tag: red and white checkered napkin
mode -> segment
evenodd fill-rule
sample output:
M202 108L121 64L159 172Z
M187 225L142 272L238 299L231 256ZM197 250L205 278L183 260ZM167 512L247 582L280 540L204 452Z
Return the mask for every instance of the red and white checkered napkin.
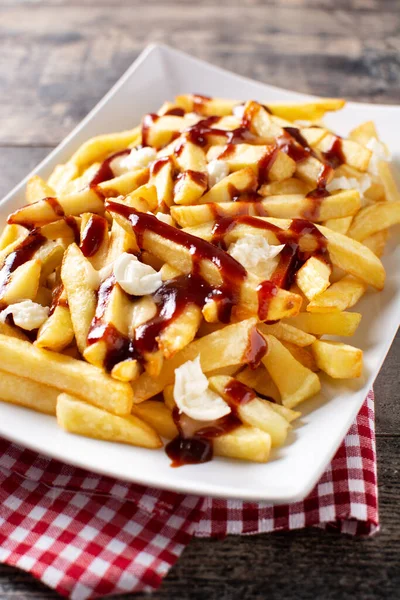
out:
M312 493L303 501L287 506L275 506L237 501L206 499L147 488L98 476L44 457L0 439L0 561L26 570L63 595L78 600L125 592L150 591L158 587L193 535L205 537L232 534L250 534L306 527L313 525L353 534L373 534L378 528L377 495L373 394L370 393L353 425L329 467Z

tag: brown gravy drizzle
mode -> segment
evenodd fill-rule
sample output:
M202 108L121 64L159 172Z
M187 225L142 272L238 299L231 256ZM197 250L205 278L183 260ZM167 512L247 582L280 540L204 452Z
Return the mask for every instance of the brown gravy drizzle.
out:
M95 214L92 214L87 223L82 233L80 248L85 257L89 258L96 254L108 233L108 223L105 218Z
M115 176L111 167L111 162L116 158L120 156L128 155L132 150L128 148L114 153L106 159L102 163L92 179L89 184L89 187L103 196L97 187L101 183L109 180L114 178Z
M55 309L59 306L68 307L68 303L66 299L61 299L64 289L63 283L59 283L52 291L52 300L49 312L49 316L50 316L54 313Z
M0 271L0 297L2 297L11 278L12 273L20 266L26 262L32 259L36 251L47 242L47 238L40 233L37 229L33 229L27 236L15 249L15 250L8 255Z
M45 202L51 207L55 215L62 217L65 215L64 209L63 208L57 199L58 198L52 197L47 197L42 200Z
M80 230L78 225L74 217L75 216L66 216L64 219L66 223L72 231L74 235L74 240L77 245L79 245L80 241Z

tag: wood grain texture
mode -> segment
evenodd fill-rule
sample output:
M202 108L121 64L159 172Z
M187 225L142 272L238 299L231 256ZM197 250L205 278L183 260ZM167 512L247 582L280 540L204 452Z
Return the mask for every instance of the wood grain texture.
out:
M352 99L385 102L398 102L400 89L400 4L394 0L230 0L169 1L108 0L0 0L0 198L42 159L98 101L149 42L164 42L241 74L283 87L323 95L341 95ZM382 532L373 539L360 540L314 530L252 537L230 537L223 541L194 540L153 599L212 600L326 600L385 600L399 597L400 567L398 544L400 533L399 483L400 453L399 369L400 339L398 334L375 385L376 395L378 463ZM0 565L0 600L58 599L56 594L17 569ZM145 600L146 595L119 597Z
M222 2L221 10L216 10L213 2L152 2L151 7L140 1L107 3L67 1L11 3L2 1L0 24L1 87L0 108L0 144L56 144L97 102L149 42L164 42L241 74L280 86L323 95L340 95L350 98L389 102L398 100L400 92L399 28L400 24L400 11L394 9L395 2L377 0L336 2L328 8L328 2L243 2L236 0Z

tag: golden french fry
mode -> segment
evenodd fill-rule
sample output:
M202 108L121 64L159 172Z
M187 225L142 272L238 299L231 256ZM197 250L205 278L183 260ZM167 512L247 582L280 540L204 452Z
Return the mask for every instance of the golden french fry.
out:
M362 243L372 251L376 256L380 257L383 255L387 241L388 241L389 233L387 229L383 229L368 237L364 239Z
M238 144L233 146L212 146L207 153L207 160L223 159L228 164L230 171L237 171L249 167L262 179L266 177L271 181L281 181L290 178L294 173L296 169L296 163L287 155L273 146L255 146L248 144Z
M395 181L393 175L391 167L389 163L385 161L380 161L378 167L379 176L383 185L386 201L393 202L400 202L400 194Z
M61 277L67 297L74 332L78 347L82 354L87 346L87 337L91 323L95 313L96 303L96 295L94 289L97 288L97 281L91 281L91 276L93 277L92 267L90 263L83 255L81 251L75 244L71 244L65 252L61 270Z
M365 172L368 168L370 159L372 155L371 151L354 141L342 139L341 142L341 153L343 156L345 163L363 172ZM333 134L327 133L317 145L317 149L323 153L327 152L329 153L335 142L338 138Z
M19 375L22 364L32 380L47 385L51 385L61 390L72 394L84 399L93 404L116 414L124 415L129 414L132 406L132 390L129 384L114 380L99 369L80 360L76 360L67 356L41 349L21 340L0 335L0 358L3 371Z
M154 449L162 447L162 443L156 431L146 423L134 415L119 416L111 414L100 408L87 404L79 399L65 393L58 396L57 405L57 422L62 428L71 433L102 440L118 442Z
M138 405L134 405L132 409L132 413L154 428L161 437L168 439L172 439L179 434L173 419L171 410L162 402L151 400L149 400Z
M215 455L255 462L267 462L270 453L271 443L271 438L269 434L255 427L241 426L229 433L226 433L213 439L213 449Z
M104 205L103 201L94 190L88 188L83 190L56 198L41 200L33 204L28 204L12 213L7 221L11 224L16 224L29 226L33 223L37 227L47 224L60 219L67 215L79 215L83 209L90 212L103 214L104 210Z
M273 324L259 323L257 326L258 330L265 335L271 334L272 335L281 341L289 342L301 347L310 346L315 340L315 336L281 321Z
M281 396L282 404L288 408L293 408L303 401L309 398L319 392L321 387L320 381L317 375L309 369L305 367L293 357L290 351L278 340L270 335L265 336L268 346L268 350L262 361L274 382L278 388ZM290 376L286 375L290 372Z
M27 232L24 228L18 225L14 225L6 224L0 236L0 252L4 250L11 244L15 244L22 240L22 238L26 236Z
M395 202L389 202L379 203L363 208L354 218L351 226L348 232L349 236L356 240L361 241L381 230L386 229L396 224L400 223L400 201Z
M235 379L254 389L255 392L264 399L271 399L275 402L281 402L280 394L278 389L263 364L260 364L255 370L247 366L235 375ZM210 375L214 374L212 371Z
M26 201L30 204L34 203L47 197L52 197L56 196L56 191L39 176L34 174L27 182L26 191Z
M69 185L71 181L75 179L79 174L79 170L76 164L70 163L64 164L57 164L47 181L48 185L52 188L59 194L63 192L65 188Z
M20 301L28 299L32 300L36 297L39 286L41 267L40 260L32 259L18 267L11 275L10 279L6 285L3 292L0 297L2 303L9 305Z
M22 377L18 374L14 374L3 371L0 371L0 400L6 402L17 405L26 407L36 411L51 415L55 415L57 398L59 392L56 388Z
M323 223L324 226L344 235L346 235L349 229L353 219L353 216L346 216L348 217L334 218L330 218Z
M232 173L213 186L210 190L199 199L199 203L203 204L210 203L224 203L232 201L233 198L244 192L255 192L258 184L253 168L247 167Z
M305 367L309 369L314 372L317 372L319 369L315 361L312 353L309 347L301 347L294 344L286 341L282 341L282 343L290 352L295 359Z
M239 403L236 407L236 411L240 419L243 423L257 428L269 434L271 438L271 443L273 447L282 445L286 439L289 427L289 422L272 409L269 403L257 397L255 397L249 401L244 403ZM230 403L229 385L236 380L230 377L218 376L220 377L210 377L209 382L210 388L222 397L226 402ZM244 384L238 383L252 395L252 390Z
M301 120L314 121L320 120L327 112L340 110L345 104L345 100L333 98L321 98L310 102L298 103L275 103L268 103L268 107L272 114L280 117L289 121Z
M375 125L372 121L368 121L361 124L352 130L349 134L349 139L350 139L364 146L369 142L371 138L379 139Z
M74 338L74 332L70 312L68 307L63 305L57 305L54 310L54 311L39 329L35 343L37 347L59 352L71 344Z
M318 367L330 376L334 378L356 378L361 376L362 372L363 354L360 349L338 342L317 340L312 346L312 350Z
M329 285L329 279L331 272L331 267L324 260L314 256L311 256L298 271L296 275L296 283L308 300L312 300L317 295L325 291Z
M6 336L22 340L29 342L29 338L18 328L11 326L4 322L0 321L0 334Z
M367 288L366 284L351 275L347 275L335 283L322 293L315 296L307 306L307 311L313 313L327 313L337 311L343 311L355 305L365 292Z
M314 335L329 335L352 336L356 330L360 322L362 316L360 313L346 312L312 313L310 312L304 312L290 319L289 324Z
M141 135L140 126L133 129L117 133L105 134L91 138L79 147L67 164L73 165L81 169L94 162L102 161L109 155L124 149L135 144L139 144L141 139Z

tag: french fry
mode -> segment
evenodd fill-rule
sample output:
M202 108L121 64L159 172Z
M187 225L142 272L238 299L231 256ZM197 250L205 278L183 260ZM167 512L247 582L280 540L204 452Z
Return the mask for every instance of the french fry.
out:
M322 224L332 230L342 234L346 235L349 229L353 219L353 216L346 216L348 217L334 218L330 218Z
M373 252L376 256L380 257L383 255L387 241L388 241L389 233L387 229L383 229L368 237L364 239L362 243Z
M235 379L254 389L257 394L265 399L270 398L275 402L281 403L280 393L263 364L261 364L255 369L251 369L250 367L246 367L235 375Z
M280 322L271 324L261 323L257 325L258 330L264 335L272 334L272 335L281 341L289 342L301 347L310 346L315 340L316 337L302 330L280 321Z
M216 203L224 203L232 201L232 197L244 192L255 192L258 185L257 179L253 170L250 166L232 173L213 186L210 190L199 199L199 204Z
M228 155L223 154L226 150L226 146L212 146L207 153L207 160L209 161L217 159L223 156L223 160L228 164L230 171L236 171L251 167L257 176L262 178L267 174L270 181L281 181L290 178L296 170L296 163L287 155L271 146L255 146L248 144L238 144L230 147ZM266 160L266 169L262 164ZM271 160L267 160L269 156Z
M25 299L29 299L33 300L36 296L39 286L41 267L40 261L33 259L24 263L20 266L12 273L9 281L0 297L2 303L9 305Z
M245 426L241 426L229 433L226 433L213 439L213 449L215 455L255 462L267 462L270 453L271 443L271 438L269 434L257 428Z
M134 415L119 416L111 414L100 408L88 404L68 394L59 394L57 402L57 422L62 428L71 433L102 440L118 442L154 449L162 447L162 443L156 431L146 423Z
M26 201L30 204L34 203L47 197L52 197L56 196L56 191L39 176L34 174L28 181L26 188Z
M0 321L0 334L6 336L22 340L29 342L29 339L20 329L3 322L4 321Z
M354 239L362 242L363 240L379 231L400 223L400 201L396 202L389 202L379 203L363 208L354 218L351 226L349 230L348 235Z
M390 164L385 161L380 161L378 167L379 176L382 182L384 190L386 201L391 202L400 202L400 194L395 181L393 175Z
M171 410L162 402L151 400L149 400L138 405L134 405L131 413L138 417L155 429L160 436L167 439L172 439L178 435L178 430L173 419Z
M271 438L271 442L272 448L283 444L287 436L289 426L289 422L271 408L270 404L259 398L255 398L246 403L240 404L236 407L237 414L243 423L257 428L269 434ZM227 387L232 380L231 377L218 376L209 378L209 384L210 388L222 397L228 404L230 398L226 391ZM248 388L251 393L251 388Z
M332 377L343 379L360 377L362 373L362 351L349 345L338 342L317 340L312 346L312 350L318 367Z
M354 215L361 207L358 191L347 191L338 193L323 199L317 212L313 212L313 199L298 195L285 196L285 195L272 196L256 202L238 201L220 202L216 204L204 204L203 200L218 186L214 186L206 195L201 198L201 203L195 206L171 206L171 213L174 219L183 227L191 227L214 220L216 215L222 217L226 216L247 215L254 216L267 215L280 218L302 218L309 213L313 222L320 222L335 216L335 220L343 220L338 218L348 214ZM216 185L222 185L225 180Z
M248 360L257 319L254 318L227 326L223 329L210 334L192 342L179 352L171 359L165 362L157 379L153 379L145 372L133 383L134 399L135 404L142 402L161 392L165 386L174 382L175 369L187 361L192 360L199 355L203 372L206 373L212 370L230 365L245 364Z
M56 388L33 381L16 374L9 373L4 371L0 371L0 400L9 403L25 407L40 412L51 415L56 415L56 403L59 392Z
M197 306L192 304L187 306L184 313L180 315L169 325L161 332L158 342L159 347L167 359L171 358L179 351L193 341L199 327L201 320L201 310Z
M346 163L360 171L364 172L368 169L369 163L372 153L369 149L351 140L342 139L341 142L341 151ZM334 134L327 133L317 145L318 150L324 153L330 151L337 138Z
M293 177L286 180L280 182L276 182L268 183L262 185L259 190L259 194L264 197L280 195L286 195L299 194L303 196L306 196L308 192L312 190L312 186L307 185L305 182Z
M34 342L37 347L59 352L71 344L74 338L74 332L70 312L68 307L60 303L54 309L54 311L39 329L36 341ZM66 301L66 294L64 290L59 299L62 303Z
M75 165L79 170L94 162L100 162L110 155L135 144L139 144L141 139L141 135L140 126L133 129L117 133L106 134L94 137L90 139L80 146L71 158L68 164Z
M372 138L378 139L377 129L372 121L368 121L361 124L352 130L349 135L349 139L350 139L360 144L365 146L370 140Z
M105 197L115 197L121 195L129 195L148 182L149 176L149 168L143 168L127 172L119 176L100 183L96 187L96 191L101 195Z
M337 311L343 311L355 305L365 292L367 288L366 284L351 275L347 275L335 283L322 293L315 296L307 306L307 311L313 313L327 313Z
M293 357L289 350L278 340L270 335L265 336L268 346L268 350L262 361L274 382L278 388L280 393L283 406L292 409L300 403L319 392L321 387L320 381L317 375L309 369L305 367ZM289 377L286 375L290 373Z
M311 256L298 271L296 275L296 282L299 287L308 300L312 300L317 295L325 291L329 285L329 279L331 272L331 267L323 260L317 257Z
M82 398L94 405L120 415L130 414L132 404L132 390L129 384L116 381L97 368L82 361L60 354L41 349L21 340L7 337L0 335L0 358L3 371L19 375L22 364L32 380L46 385L52 385L60 390Z
M92 189L86 189L75 193L58 197L50 202L47 200L41 200L33 204L29 204L17 210L9 216L8 221L11 224L16 224L29 226L33 223L38 227L60 219L67 215L79 215L83 208L88 212L103 214L104 210L104 205L102 200Z
M304 312L290 319L289 324L314 335L325 335L352 336L356 330L360 322L362 316L360 313L346 312L312 313L310 312Z
M6 224L0 236L0 252L6 249L10 244L14 244L26 236L26 231L22 226Z
M319 369L315 361L312 353L309 347L301 347L294 344L286 341L282 341L282 343L290 352L295 359L305 367L314 372L317 372Z
M289 121L301 120L314 121L320 120L327 112L340 110L345 104L345 100L333 98L324 98L322 99L317 99L314 101L302 103L268 103L268 107L272 114L280 117Z
M193 112L194 110L198 113L204 116L214 116L212 115L221 116L230 115L235 105L239 105L239 102L234 100L218 98L208 98L194 94L190 94L186 95L182 95L176 96L175 101L178 106L184 108L186 112Z
M95 313L96 303L96 295L94 290L97 286L97 281L91 281L90 278L93 268L89 262L83 255L81 251L75 244L71 244L65 252L61 270L61 278L64 285L68 301L73 328L78 347L82 354L87 346L87 337L91 323Z
M64 164L57 164L46 183L52 188L59 194L63 192L65 188L69 185L72 180L79 176L79 170L77 165L72 163L68 163Z

